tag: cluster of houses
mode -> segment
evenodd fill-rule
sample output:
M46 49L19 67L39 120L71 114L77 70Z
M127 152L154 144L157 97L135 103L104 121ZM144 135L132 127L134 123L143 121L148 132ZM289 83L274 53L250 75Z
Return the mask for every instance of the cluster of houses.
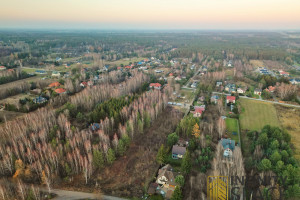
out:
M64 88L60 87L62 85L58 82L54 82L50 84L49 83L49 88L53 89L57 94L62 94L66 93L66 90Z
M180 173L175 171L169 163L158 170L158 175L157 173L156 181L150 184L148 189L148 193L149 195L158 194L162 195L165 199L171 199L171 198L176 187L176 186L180 186L175 181L176 176L181 174ZM172 158L175 159L182 159L186 152L186 149L188 145L188 142L182 139L179 139L176 145L173 145L172 150Z

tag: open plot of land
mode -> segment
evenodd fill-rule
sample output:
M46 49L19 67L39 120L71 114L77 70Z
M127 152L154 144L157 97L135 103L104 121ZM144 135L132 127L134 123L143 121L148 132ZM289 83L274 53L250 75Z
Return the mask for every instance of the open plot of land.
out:
M171 108L167 108L151 126L145 133L136 137L123 157L118 158L113 164L113 165L102 170L97 180L101 187L101 189L104 193L119 196L134 196L138 197L142 196L143 192L147 187L148 183L154 179L159 166L156 162L156 154L161 144L166 142L167 135L173 132L177 124L180 120L182 116L179 112Z
M245 130L260 130L266 125L276 126L280 126L277 116L277 113L275 108L273 104L265 102L257 101L249 99L242 99L241 97L239 101L242 108L242 112L240 116L240 120L241 128Z
M230 138L236 141L237 144L239 141L239 136L238 138L239 131L238 124L238 120L233 118L227 118L225 119L226 125L226 129L228 133L227 134ZM235 136L233 133L234 131L236 134Z
M104 62L105 64L116 65L118 66L122 64L124 65L128 65L131 61L131 63L138 62L146 58L138 57L134 57L136 58L126 58L115 61L106 61Z
M5 121L5 120L10 121L8 120L12 120L16 118L24 115L26 113L17 112L2 110L0 112L0 121L1 123ZM5 124L4 123L0 125L0 129L2 128L1 126Z
M282 128L286 129L291 135L292 139L291 141L295 148L295 156L300 162L300 109L294 108L278 105L275 106L277 111L279 120L281 125L282 125Z
M36 97L36 95L28 94L17 94L19 95L11 96L10 97L0 100L0 104L7 104L5 103L13 104L17 105L18 104L20 99L23 99L27 97L28 98L32 98Z
M264 67L264 65L263 61L259 60L250 60L250 64L255 67Z

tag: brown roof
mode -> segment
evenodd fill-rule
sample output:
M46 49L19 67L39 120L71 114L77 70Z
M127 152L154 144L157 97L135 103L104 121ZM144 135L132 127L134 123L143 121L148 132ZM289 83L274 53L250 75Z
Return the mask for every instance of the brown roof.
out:
M151 183L148 189L148 194L155 194L156 193L156 189L158 186L158 184L156 183Z
M165 166L160 169L159 170L157 178L158 179L163 176L165 176L166 177L168 181L167 180L166 184L173 185L173 186L178 185L175 182L176 173L174 173L172 168L169 164Z

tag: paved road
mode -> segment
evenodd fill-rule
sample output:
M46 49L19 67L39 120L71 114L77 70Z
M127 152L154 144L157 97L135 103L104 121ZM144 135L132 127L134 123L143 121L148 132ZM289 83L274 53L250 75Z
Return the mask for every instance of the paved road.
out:
M55 189L53 189L50 191L58 196L53 199L56 200L80 200L85 199L102 200L125 200L125 199L117 197L96 194L83 192L79 192L63 190ZM39 190L46 192L48 192L48 190L40 188L42 189Z
M271 101L260 99L251 98L246 96L239 96L239 98L243 98L248 99L259 101L272 103L275 104L283 105L293 107L300 108L300 105L295 105L286 103L282 103L273 101ZM223 95L227 95L227 96L231 94L222 93L218 92L213 92L211 93Z

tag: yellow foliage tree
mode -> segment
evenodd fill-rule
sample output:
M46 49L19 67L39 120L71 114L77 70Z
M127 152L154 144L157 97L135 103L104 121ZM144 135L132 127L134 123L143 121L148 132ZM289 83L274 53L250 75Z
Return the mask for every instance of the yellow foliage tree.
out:
M200 136L200 129L198 124L196 123L193 128L193 135L197 138L201 137Z
M25 166L24 165L23 161L20 159L19 159L15 161L15 167L16 171L14 175L13 174L13 178L17 178L23 175L24 173Z

